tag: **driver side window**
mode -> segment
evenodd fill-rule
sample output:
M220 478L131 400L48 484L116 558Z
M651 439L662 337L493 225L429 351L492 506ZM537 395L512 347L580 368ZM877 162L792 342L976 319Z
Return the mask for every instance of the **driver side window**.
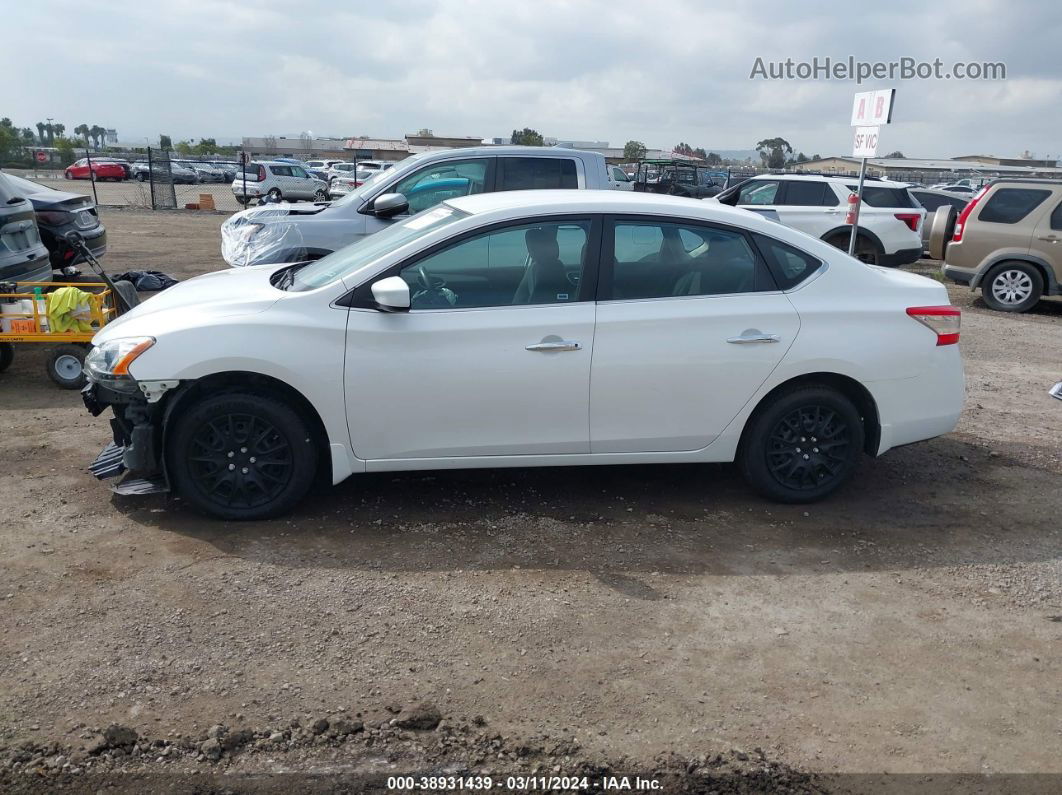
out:
M447 161L426 166L401 180L387 192L402 193L409 202L409 213L413 214L434 206L445 200L461 196L481 193L486 190L486 178L488 167L488 158L458 161Z
M404 267L399 274L410 286L411 310L485 307L576 302L587 258L590 219L534 223L500 229L466 239Z

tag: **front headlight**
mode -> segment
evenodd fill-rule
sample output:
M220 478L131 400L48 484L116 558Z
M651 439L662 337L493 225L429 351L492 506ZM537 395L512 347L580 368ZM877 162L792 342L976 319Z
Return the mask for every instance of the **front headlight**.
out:
M130 337L111 340L93 347L85 359L85 369L92 380L119 391L132 391L136 389L136 383L129 373L129 367L133 361L155 344L155 337Z

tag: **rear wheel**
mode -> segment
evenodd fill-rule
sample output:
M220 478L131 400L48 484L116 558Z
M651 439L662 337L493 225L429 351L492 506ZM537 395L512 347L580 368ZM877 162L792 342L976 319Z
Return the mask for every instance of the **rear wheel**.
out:
M270 397L236 393L204 398L178 417L167 444L168 471L178 492L197 510L222 519L239 520L261 519L276 516L291 510L306 494L313 482L317 466L317 447L307 422L288 405Z
M982 296L986 304L993 310L1018 313L1027 311L1037 304L1043 292L1043 277L1037 268L1031 264L1020 262L1004 262L992 268L981 284Z
M0 372L2 372L10 366L14 358L14 347L12 343L0 342Z
M878 264L879 256L879 252L876 245L868 238L862 235L858 235L856 241L856 245L853 257L859 260L874 265ZM848 233L833 235L826 242L842 250L847 252L850 240Z
M757 492L772 500L789 503L807 503L821 499L840 487L854 472L863 449L864 429L859 412L844 395L825 387L802 387L782 394L755 414L743 440L738 457L738 464L746 480Z
M314 192L313 198L315 202L322 202L328 200L328 193L325 189L320 189Z
M47 371L50 378L59 386L66 389L81 389L85 383L85 377L83 371L86 350L84 346L73 344L65 344L55 347L50 353L47 363Z
M267 195L274 201L280 200L284 197L280 189L274 187L268 191Z

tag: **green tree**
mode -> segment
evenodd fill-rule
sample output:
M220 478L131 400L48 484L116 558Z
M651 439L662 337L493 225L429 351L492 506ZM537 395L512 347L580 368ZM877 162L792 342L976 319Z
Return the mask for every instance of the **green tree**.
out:
M705 159L708 165L717 166L722 165L723 161L722 157L716 153L710 152L706 154Z
M173 147L171 138L169 135L161 134L159 136L159 145L162 150L169 150Z
M38 131L38 139L41 145L46 145L46 140L44 131L45 125L43 122L39 122L35 125Z
M89 135L93 140L94 146L97 150L100 148L102 139L106 132L105 128L98 125L93 125L89 131Z
M780 137L761 140L755 147L759 154L764 166L770 168L783 168L787 160L787 156L792 154L793 150L790 144L784 139Z
M25 127L20 130L20 136L24 144L31 147L35 142L35 137L31 128Z
M803 163L808 162L809 158L802 152L799 152L792 162L799 163Z
M61 163L64 167L71 164L77 159L76 154L76 147L78 140L64 137L58 139L55 144L60 158Z
M902 151L897 150L884 156L888 158L904 159L905 157Z
M634 140L629 140L624 146L624 158L626 162L631 162L643 159L648 151L646 145L642 142Z
M687 143L681 142L672 149L674 153L690 156L694 156L694 149Z
M216 153L218 151L218 147L215 138L201 138L198 144L194 145L193 150L196 155L207 155Z
M702 160L707 160L707 153L705 149L701 147L698 147L693 150L692 155Z
M61 123L55 123L53 127L56 138L62 138L65 132L65 125Z
M526 127L522 130L513 130L511 138L511 144L517 145L538 146L544 146L543 136L538 132L531 128Z
M83 137L86 147L89 146L90 127L86 124L82 123L73 129L75 134Z
M193 147L189 140L182 140L177 142L174 148L181 155L186 157L191 155L193 151Z
M0 163L20 157L22 148L20 133L14 126L10 119L5 117L0 120Z

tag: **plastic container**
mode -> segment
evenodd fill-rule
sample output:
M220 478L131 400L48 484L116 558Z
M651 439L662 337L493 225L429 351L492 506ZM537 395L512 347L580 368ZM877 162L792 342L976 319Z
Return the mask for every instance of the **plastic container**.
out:
M16 301L0 303L0 330L9 334L12 330L11 321L17 319L26 319L32 323L33 299L21 299ZM42 331L47 331L49 327L47 316L47 302L43 298L38 300L38 313Z

